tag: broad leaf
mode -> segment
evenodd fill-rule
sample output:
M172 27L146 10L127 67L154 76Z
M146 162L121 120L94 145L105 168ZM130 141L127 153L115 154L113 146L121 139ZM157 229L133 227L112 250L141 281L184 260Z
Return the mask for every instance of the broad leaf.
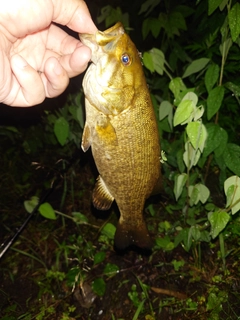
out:
M104 260L106 256L106 252L102 251L97 252L94 256L94 265L101 263L103 260L104 262Z
M180 196L181 196L184 185L185 186L187 179L187 175L186 173L182 173L182 174L176 176L175 178L174 189L174 194L177 201Z
M40 214L44 217L48 219L55 220L56 220L56 215L54 210L51 205L47 202L46 202L42 204L41 204L38 210L39 210Z
M208 15L211 15L220 5L222 1L223 0L208 0Z
M103 278L97 278L93 281L92 286L92 288L95 293L99 296L103 296L105 294L106 288L106 284Z
M211 90L207 99L207 117L209 121L218 111L221 106L224 96L224 87L220 86L217 87Z
M75 223L80 224L88 223L88 218L83 214L79 212L72 212L72 214L74 218Z
M208 92L209 93L213 87L217 82L218 78L219 78L220 68L217 64L214 64L210 65L205 74L205 85Z
M240 33L240 4L237 2L231 9L229 13L228 14L229 25L231 33L232 40L235 41L236 41Z
M150 52L151 56L152 54L153 63L155 71L161 75L163 75L164 69L165 69L164 66L165 60L164 53L160 50L156 48L152 48Z
M194 104L191 100L185 100L181 102L177 108L175 113L173 122L174 126L176 126L180 124L183 125L191 121L192 121L192 113L193 115L195 105Z
M139 15L146 12L145 16L146 15L148 15L154 8L154 7L158 5L161 0L146 0L148 1L144 1L144 3L142 3L140 10L138 14Z
M207 157L209 155L213 152L215 152L216 156L220 156L221 154L224 150L226 146L228 138L228 136L225 130L220 127L216 124L212 123L211 124L206 126L207 132L208 134L205 147L203 153L203 157ZM219 146L219 151L218 149Z
M232 143L228 143L226 146L225 150L224 148L223 158L226 165L232 172L238 176L240 176L240 146L237 145Z
M108 237L110 239L114 239L115 234L116 230L116 228L112 223L108 223L102 228L101 233Z
M232 206L231 207L232 214L234 214L240 210L240 178L237 176L233 176L229 178L224 182L224 189L227 199L226 207Z
M65 145L66 142L69 134L69 125L67 121L66 121L64 117L61 117L57 119L54 124L54 132L56 136L58 141L62 146Z
M200 150L198 149L194 149L190 141L189 141L185 143L185 151L183 155L183 159L185 164L188 169L190 169L197 164L200 158L201 154Z
M203 151L207 137L207 132L205 127L202 123L201 121L194 121L196 122L192 122L188 123L186 130L188 136L190 140L190 141L195 149L200 149L201 153Z
M199 183L194 186L189 186L189 194L188 194L190 198L190 205L196 205L200 200L204 205L208 199L210 195L210 192L208 188L204 185Z
M24 202L24 206L26 210L28 213L32 213L32 212L38 204L39 202L39 198L36 196L32 196L30 200L25 200Z
M147 39L146 38L148 35L150 31L154 37L157 38L160 32L161 28L161 24L158 18L149 17L143 21L142 29L143 39Z
M150 53L148 52L144 52L143 55L143 62L146 68L152 72L153 73L155 71L152 57Z
M107 263L104 269L103 273L106 275L110 277L115 275L119 272L119 268L116 264L108 263Z
M162 101L159 107L159 120L161 121L166 117L168 118L168 122L171 129L172 129L173 123L172 118L173 120L173 107L171 103L167 101Z
M230 217L229 214L223 211L218 211L214 212L210 212L208 215L208 219L211 225L211 234L213 239L217 237L219 234L226 226L229 221Z
M188 77L189 76L200 71L205 68L208 63L209 63L210 59L208 58L201 58L196 60L195 60L188 66L183 75L182 78Z

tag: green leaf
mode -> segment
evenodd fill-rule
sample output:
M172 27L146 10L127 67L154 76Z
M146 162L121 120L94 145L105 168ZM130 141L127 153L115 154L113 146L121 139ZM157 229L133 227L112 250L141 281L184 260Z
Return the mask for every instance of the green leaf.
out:
M198 163L199 159L200 159L201 153L199 149L196 150L192 145L190 141L187 141L185 144L185 151L183 155L183 159L186 166L189 170Z
M67 139L69 134L69 125L67 121L66 121L64 117L61 117L57 119L54 124L54 132L56 136L58 141L62 146L65 145Z
M240 198L240 178L237 176L231 176L231 177L227 179L224 183L224 189L227 199L226 207L232 206L231 207L232 214L234 214L240 210L240 202L238 202Z
M98 252L94 255L94 265L101 263L103 260L104 262L105 256L106 258L106 253L102 251Z
M233 92L235 96L239 97L240 95L240 86L235 84L231 82L226 82L224 86L228 89Z
M205 74L205 85L208 92L208 93L212 90L213 86L217 83L218 77L219 79L220 68L217 64L213 64L211 65L210 65Z
M187 179L187 174L185 173L181 173L183 174L176 175L174 181L175 179L174 188L174 193L176 200L177 201L180 196L181 196L184 185L185 186Z
M207 125L207 132L208 134L205 147L203 153L203 157L207 157L214 151L216 156L219 157L223 152L227 144L228 138L227 132L222 128L219 125L211 123L212 124Z
M211 234L213 239L216 238L219 234L226 226L229 221L230 217L229 214L223 211L215 211L217 212L212 212L208 213L208 219L211 225Z
M75 223L80 224L88 223L88 218L83 214L79 212L72 212L72 214L74 218Z
M164 238L156 238L156 245L160 248L167 251L170 251L174 249L174 243L170 240L169 236L165 236Z
M178 106L184 96L188 91L192 91L191 89L187 89L185 85L180 77L176 77L178 78L175 78L170 81L169 88L173 93L175 98L174 101L174 105L177 106Z
M171 263L174 267L174 270L178 272L181 267L184 266L185 262L184 260L178 260L180 261L173 259L175 260L171 261Z
M143 21L142 28L143 39L145 40L150 31L154 37L155 38L157 38L159 35L161 28L161 24L159 20L155 18L151 17L149 17Z
M173 125L176 126L180 124L183 125L187 123L192 120L192 115L194 111L194 103L190 100L185 100L180 102L179 106L178 106L174 115Z
M166 117L168 118L168 122L171 129L172 129L173 123L173 107L171 103L167 101L162 101L159 107L159 120L161 121Z
M186 94L182 99L182 101L189 100L191 100L193 102L194 106L196 106L198 101L198 99L197 95L193 92L189 91L191 92L187 92Z
M139 15L143 13L147 12L146 15L148 15L160 2L160 0L147 0L143 2L141 6L140 10L138 14Z
M183 173L185 170L185 166L183 160L183 150L181 149L180 148L177 152L177 163L180 173Z
M47 202L46 202L42 204L41 204L38 210L39 210L40 214L44 217L48 219L55 220L56 220L56 215L54 210L51 205Z
M182 78L185 78L204 69L209 62L211 60L208 58L202 58L192 61L190 65L188 66L183 75Z
M188 252L191 247L192 241L190 241L191 239L192 238L188 236L189 234L189 228L184 228L178 233L174 240L174 246L177 247L179 243L183 242L182 243L183 248Z
M131 319L134 320L138 320L139 318L140 313L143 311L144 303L145 303L145 299L143 299L139 304L138 302L138 306L133 318ZM148 316L146 316L145 319L149 319L150 320L155 318L150 317L152 318L148 318Z
M221 53L221 54L224 58L226 60L228 53L233 43L231 38L227 38L219 47L219 49Z
M156 48L152 48L150 52L150 53L152 56L153 63L155 71L161 75L163 75L164 69L165 69L164 66L165 60L164 53L160 50Z
M39 200L40 199L36 196L35 196L31 197L31 198L32 199L24 201L24 205L25 209L28 213L32 213L32 212L38 204Z
M200 149L201 153L203 151L207 137L207 132L205 127L202 123L201 121L194 121L196 122L191 122L187 124L186 131L188 136L190 140L190 141L195 149Z
M196 205L199 201L199 191L197 187L193 186L189 186L188 191L188 195L190 199L190 206Z
M203 204L208 200L208 199L210 195L210 191L209 190L205 185L199 183L194 186L189 186L189 194L191 206L194 204L196 205L200 200Z
M222 1L223 0L208 0L208 15L211 15L220 5Z
M92 289L94 292L95 293L99 296L100 296L100 297L104 295L106 290L106 284L103 278L97 278L93 281L92 285Z
M110 277L115 275L119 272L119 268L116 264L108 263L107 263L104 269L103 273L108 276L110 276Z
M237 2L231 9L229 13L228 14L229 25L231 33L232 40L235 41L236 41L240 33L240 4Z
M116 228L112 223L108 223L105 225L104 226L101 231L102 234L106 236L110 239L114 239L115 234L116 230Z
M207 99L207 117L209 121L218 111L221 106L224 96L224 87L220 86L217 87L211 90Z
M193 226L192 225L190 229L189 230L189 237L192 237L196 242L200 240L201 234L200 229L199 231L199 226L197 225Z
M208 298L206 306L207 306L207 311L211 310L216 309L218 310L219 302L220 304L219 297L215 294L217 293L211 292L210 291ZM215 319L219 319L218 315Z
M226 146L226 147L223 154L223 158L226 165L232 172L238 176L240 176L240 146L236 145L237 144L228 143Z
M155 71L153 62L152 55L148 52L144 52L143 55L143 62L146 68L152 72L153 73Z

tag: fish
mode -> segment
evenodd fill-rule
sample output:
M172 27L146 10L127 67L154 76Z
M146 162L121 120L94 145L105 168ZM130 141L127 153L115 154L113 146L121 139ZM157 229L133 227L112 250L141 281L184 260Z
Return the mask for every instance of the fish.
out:
M160 142L155 113L143 70L141 56L120 21L110 28L102 32L98 30L95 34L79 34L82 43L90 48L92 52L91 62L84 76L82 85L85 97L85 105L86 117L81 146L84 152L91 148L94 160L99 173L92 195L93 206L99 210L109 210L114 200L115 200L121 214L115 231L114 246L121 251L132 246L144 249L151 250L153 242L150 236L143 216L143 212L146 199L160 187L161 183L160 150Z

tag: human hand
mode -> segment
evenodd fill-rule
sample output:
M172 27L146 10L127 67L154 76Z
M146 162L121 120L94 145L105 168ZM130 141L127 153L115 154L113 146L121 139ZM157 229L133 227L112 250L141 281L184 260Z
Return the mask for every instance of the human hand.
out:
M69 35L56 25L53 22L67 26L71 29L79 33L94 33L96 28L90 16L87 6L83 0L0 0L0 102L4 103L11 106L19 106L26 107L41 103L47 97L55 97L62 93L66 88L69 82L69 78L73 77L83 72L86 68L91 57L91 51L78 40Z

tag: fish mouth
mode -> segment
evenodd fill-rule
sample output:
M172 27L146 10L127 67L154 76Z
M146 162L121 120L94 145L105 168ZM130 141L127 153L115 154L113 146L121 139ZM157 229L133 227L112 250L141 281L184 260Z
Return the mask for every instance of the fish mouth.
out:
M114 70L113 61L110 63L108 62L109 53L114 52L114 51L118 42L120 38L125 32L124 28L121 22L119 22L107 30L102 32L98 31L94 34L79 34L81 42L88 47L89 47L92 53L91 62L94 64L88 68L95 74L95 81L97 82L98 86L109 91L110 90L114 93L118 93L122 89L113 86L113 84L109 85L109 73L111 73L111 69L109 72L104 72L105 76L103 75L102 70L106 70L106 65L110 69L110 64ZM101 74L101 77L98 75Z
M102 32L98 31L94 34L79 34L82 43L90 48L92 52L92 57L91 61L96 65L99 59L102 55L114 50L117 43L119 39L125 32L124 28L121 22L119 22L110 28Z

